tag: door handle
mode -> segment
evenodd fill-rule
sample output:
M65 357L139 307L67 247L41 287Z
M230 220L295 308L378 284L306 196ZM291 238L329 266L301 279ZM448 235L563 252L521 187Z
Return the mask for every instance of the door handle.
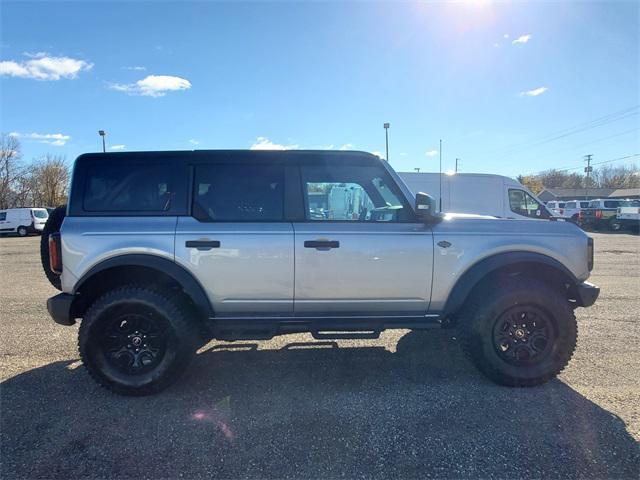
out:
M304 248L315 248L321 250L327 250L337 248L340 246L339 241L331 240L311 240L307 241L304 241Z
M190 240L185 242L185 246L188 248L195 248L202 251L209 250L213 248L220 248L220 241L214 240Z

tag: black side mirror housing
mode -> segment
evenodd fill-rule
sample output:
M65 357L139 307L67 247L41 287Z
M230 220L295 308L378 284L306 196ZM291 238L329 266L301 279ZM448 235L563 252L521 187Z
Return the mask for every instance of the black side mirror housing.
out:
M426 223L438 223L442 218L441 214L435 211L435 200L429 195L419 191L415 196L415 211L419 221L422 221Z

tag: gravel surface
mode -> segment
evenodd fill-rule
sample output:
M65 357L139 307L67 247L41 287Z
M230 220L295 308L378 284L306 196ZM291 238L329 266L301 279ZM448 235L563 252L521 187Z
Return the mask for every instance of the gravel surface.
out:
M434 477L461 478L640 478L640 325L640 236L596 234L596 265L591 280L603 289L594 308L578 309L579 339L575 356L560 378L530 390L500 387L483 378L462 356L453 330L385 332L378 340L316 342L308 335L288 335L266 342L211 343L202 349L182 379L166 391L153 397L131 398L113 395L95 385L79 363L76 345L77 327L56 326L46 313L45 299L56 293L42 274L38 254L38 238L0 238L0 320L1 478L316 478L339 477L387 478Z

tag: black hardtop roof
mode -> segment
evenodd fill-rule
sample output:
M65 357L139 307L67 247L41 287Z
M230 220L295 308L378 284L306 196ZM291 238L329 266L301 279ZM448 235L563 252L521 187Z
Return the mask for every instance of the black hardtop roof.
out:
M261 160L268 161L278 160L283 161L312 161L325 160L356 161L381 162L382 159L370 153L361 151L306 150L238 150L200 150L166 151L143 151L96 153L89 153L81 154L75 162L83 162L124 160L128 159L135 160L158 159L186 161L216 159L231 161Z

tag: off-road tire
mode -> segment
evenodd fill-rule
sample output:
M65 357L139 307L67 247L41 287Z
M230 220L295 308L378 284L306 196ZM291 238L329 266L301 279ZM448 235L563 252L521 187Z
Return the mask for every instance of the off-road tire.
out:
M40 241L40 249L41 263L46 276L52 286L59 290L62 289L61 284L60 275L52 271L50 267L49 256L49 236L50 234L59 232L66 213L66 205L62 205L54 209L49 216L42 231Z
M571 358L577 342L577 322L571 305L561 292L536 279L515 276L504 278L500 281L488 281L476 288L467 301L461 313L459 326L463 349L474 365L484 374L498 384L517 387L528 387L541 384L553 378L563 370ZM494 342L494 327L503 314L514 307L535 308L545 312L555 332L556 338L550 343L548 355L533 365L514 365L504 360L499 354Z
M28 236L29 231L27 226L19 226L16 231L19 237L24 237Z
M197 331L195 319L190 316L190 311L179 298L168 292L135 285L117 287L100 297L89 308L80 324L78 344L81 359L90 376L100 385L117 394L136 396L148 395L161 391L178 379L195 353L198 343ZM143 312L155 321L163 323L166 330L166 350L156 366L151 370L136 374L129 374L118 370L100 346L106 326L116 315L125 315L132 311Z

